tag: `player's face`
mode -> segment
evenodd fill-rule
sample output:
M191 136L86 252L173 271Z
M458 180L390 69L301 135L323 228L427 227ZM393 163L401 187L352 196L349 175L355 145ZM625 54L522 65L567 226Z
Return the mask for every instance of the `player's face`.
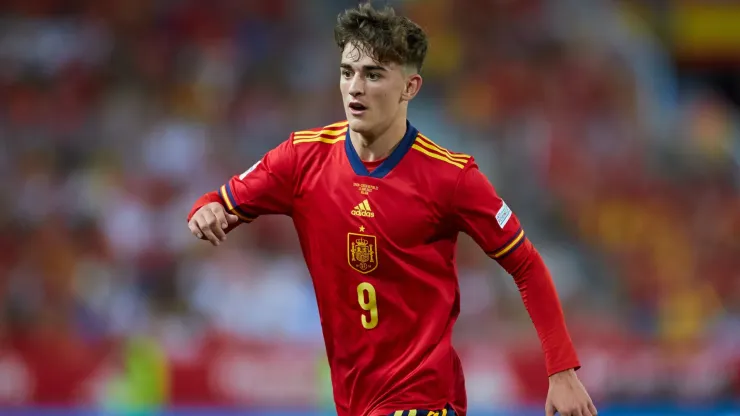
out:
M403 66L393 63L381 64L352 44L348 44L342 53L342 58L340 66L340 89L342 94L345 112L351 129L360 133L370 134L377 133L387 128L400 117L406 118L406 105L416 94L421 84L421 77L415 73L408 73Z

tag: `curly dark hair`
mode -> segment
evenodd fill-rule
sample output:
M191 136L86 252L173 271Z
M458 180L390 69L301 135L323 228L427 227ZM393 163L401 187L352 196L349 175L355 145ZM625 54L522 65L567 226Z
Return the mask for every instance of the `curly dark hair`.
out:
M369 1L360 5L355 8L346 10L338 16L334 32L335 40L341 51L350 43L360 51L372 57L377 63L393 63L414 67L417 71L421 70L428 48L427 36L421 27L406 17L396 15L394 9L387 6L382 9L375 9Z

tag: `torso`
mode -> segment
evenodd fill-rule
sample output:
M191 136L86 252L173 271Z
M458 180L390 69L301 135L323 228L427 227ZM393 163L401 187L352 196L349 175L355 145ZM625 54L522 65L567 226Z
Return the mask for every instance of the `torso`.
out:
M454 260L457 232L445 222L452 192L463 165L460 160L448 159L442 151L419 145L415 129L409 126L409 132L394 153L369 173L339 134L325 140L295 144L301 171L292 214L315 288L331 370L337 408L340 415L385 414L411 406L440 409L450 402L464 408L464 395L459 362L450 342L452 328L459 312L459 292ZM430 152L443 158L428 156Z

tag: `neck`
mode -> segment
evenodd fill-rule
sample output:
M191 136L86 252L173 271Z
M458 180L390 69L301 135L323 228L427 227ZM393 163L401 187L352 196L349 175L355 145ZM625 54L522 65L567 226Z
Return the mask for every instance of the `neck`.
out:
M366 133L362 133L350 130L350 137L352 144L361 160L368 162L384 159L391 154L403 138L406 132L406 117L399 117L386 128L380 132Z

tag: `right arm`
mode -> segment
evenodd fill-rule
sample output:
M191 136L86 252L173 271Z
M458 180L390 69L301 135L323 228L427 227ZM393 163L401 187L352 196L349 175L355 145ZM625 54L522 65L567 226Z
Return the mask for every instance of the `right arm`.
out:
M243 222L249 223L260 215L279 214L291 215L293 203L294 177L296 161L292 134L289 139L270 151L260 160L244 173L234 176L217 190L201 196L194 204L187 218L190 231L198 238L210 241L215 246L225 239L227 233Z

